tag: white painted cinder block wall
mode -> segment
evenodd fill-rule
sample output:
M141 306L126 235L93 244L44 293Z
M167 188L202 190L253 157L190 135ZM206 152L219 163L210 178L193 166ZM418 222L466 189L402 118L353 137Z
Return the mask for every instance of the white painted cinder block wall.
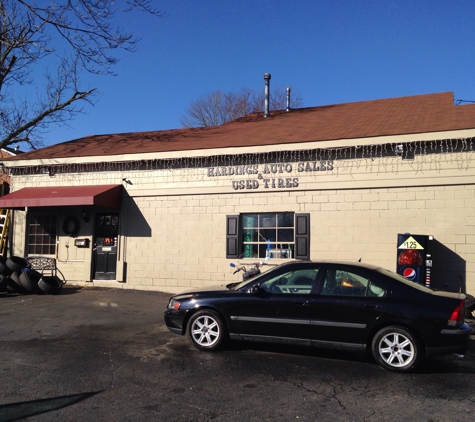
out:
M261 185L258 189L233 190L232 183L236 176L210 177L207 168L112 171L56 174L53 178L43 174L11 177L13 191L28 186L56 186L106 184L118 184L125 177L133 181L133 185L124 185L124 198L120 213L119 266L126 264L126 279L91 283L117 287L161 291L173 293L196 287L240 280L240 274L234 275L225 256L225 236L226 214L290 211L311 213L311 259L361 260L396 270L397 233L430 234L448 251L437 263L437 271L446 278L452 289L464 284L468 293L475 294L475 168L471 151L417 156L410 160L403 160L399 157L354 158L334 162L332 171L303 173L297 172L297 167L284 177L298 177L298 188L266 189ZM68 247L70 241L58 230L58 266L69 282L90 284L91 251ZM16 211L13 254L25 254L25 213ZM81 210L59 209L41 211L57 212L60 227L65 216ZM92 238L92 221L82 226L80 236ZM460 271L460 261L465 265L464 271Z

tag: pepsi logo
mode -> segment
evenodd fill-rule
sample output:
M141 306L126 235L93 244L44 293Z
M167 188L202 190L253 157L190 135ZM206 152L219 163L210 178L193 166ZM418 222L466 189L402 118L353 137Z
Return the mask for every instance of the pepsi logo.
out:
M410 280L415 280L416 276L416 272L414 269L410 268L406 268L405 270L404 268L403 275L404 277Z

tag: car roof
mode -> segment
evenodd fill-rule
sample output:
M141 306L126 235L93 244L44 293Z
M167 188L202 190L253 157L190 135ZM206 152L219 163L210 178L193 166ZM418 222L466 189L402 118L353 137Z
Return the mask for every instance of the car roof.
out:
M296 260L291 263L303 264L305 263L312 264L338 265L352 266L359 267L367 269L376 270L382 267L381 266L373 264L356 261L334 260ZM285 265L287 264L282 264Z

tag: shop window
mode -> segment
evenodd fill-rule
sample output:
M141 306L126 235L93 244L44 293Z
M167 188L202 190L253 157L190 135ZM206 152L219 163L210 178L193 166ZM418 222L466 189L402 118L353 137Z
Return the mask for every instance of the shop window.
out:
M28 255L55 255L56 249L57 223L57 215L29 215L28 222Z
M253 213L227 216L226 241L227 248L226 253L226 258L291 259L310 259L310 233L309 214L286 212L284 213Z

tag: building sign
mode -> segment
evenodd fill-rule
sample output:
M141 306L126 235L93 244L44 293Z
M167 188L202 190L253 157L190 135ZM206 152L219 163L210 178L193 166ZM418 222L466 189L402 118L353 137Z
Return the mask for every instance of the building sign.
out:
M250 176L256 178L251 178L232 180L232 188L235 190L264 188L265 189L286 189L297 188L299 185L299 178L291 174L295 172L299 173L324 172L333 170L333 160L320 160L318 161L301 162L294 164L288 163L258 164L231 166L220 166L208 168L208 177L219 177Z

